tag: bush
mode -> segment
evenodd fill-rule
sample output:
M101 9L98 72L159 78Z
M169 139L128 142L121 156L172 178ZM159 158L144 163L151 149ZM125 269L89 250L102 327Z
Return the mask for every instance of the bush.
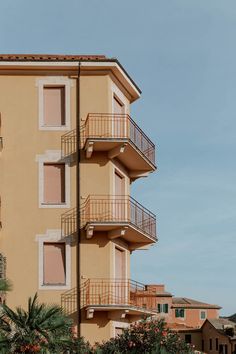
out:
M184 354L189 354L193 353L191 346L182 341L178 335L167 328L163 320L143 320L143 321L133 324L129 328L125 329L123 333L112 339L97 346L97 353L108 354L138 353L159 354L175 354L179 353Z

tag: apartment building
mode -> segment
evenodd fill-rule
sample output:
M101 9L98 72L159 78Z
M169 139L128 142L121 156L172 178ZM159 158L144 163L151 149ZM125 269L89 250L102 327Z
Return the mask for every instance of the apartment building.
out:
M105 340L118 333L132 322L146 315L155 314L148 288L142 284L130 280L130 256L133 251L147 248L157 241L155 215L130 196L130 184L139 178L144 177L155 170L155 146L130 116L130 105L140 97L141 91L118 61L104 56L20 55L0 55L0 195L1 199L0 222L0 276L10 278L14 287L7 297L7 304L12 307L26 305L27 298L37 292L41 302L61 304L68 315L73 318L79 334L91 342Z
M169 327L175 329L185 329L192 328L196 329L201 328L204 323L206 319L219 319L219 314L220 306L203 302L197 300L191 299L184 297L175 297L169 292L165 290L165 284L159 284L157 285L148 285L146 286L152 296L152 308L156 309L157 313L156 317L160 318L164 318L165 322L167 322Z

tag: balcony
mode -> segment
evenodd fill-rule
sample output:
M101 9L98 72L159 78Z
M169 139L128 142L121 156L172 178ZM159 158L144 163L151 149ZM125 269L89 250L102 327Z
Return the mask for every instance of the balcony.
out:
M87 238L92 238L94 231L99 232L107 232L109 238L112 239L120 237L128 242L131 249L136 249L146 245L154 243L157 241L156 230L156 216L130 196L112 196L106 195L94 196L90 195L82 205L81 214L81 226L86 228Z
M107 151L109 159L117 157L123 165L125 165L130 172L130 178L137 178L155 170L155 146L145 134L132 119L128 114L115 114L97 113L99 114L89 113L81 132L81 148L86 151L86 157L89 159L94 151Z
M80 291L81 308L86 310L88 319L93 318L95 310L96 311L114 312L116 316L118 313L122 319L127 315L134 315L138 316L149 315L157 315L157 309L156 292L153 288L132 280L126 279L110 279L99 278L95 279L89 279L82 284ZM61 294L61 306L67 315L74 315L77 311L77 303L78 299L77 295L78 289L74 288Z
M157 313L155 297L155 292L144 285L135 281L127 279L89 279L82 285L80 294L81 298L81 308L84 308L87 312L87 318L93 318L94 312L97 311L102 311L113 312L115 316L119 314L120 318L124 318L128 315L134 315L138 316L149 315L154 315Z

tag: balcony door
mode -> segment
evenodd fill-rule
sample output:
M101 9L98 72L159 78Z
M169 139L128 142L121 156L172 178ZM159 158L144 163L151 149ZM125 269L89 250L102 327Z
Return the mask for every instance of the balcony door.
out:
M113 111L114 115L112 127L113 133L113 137L118 138L125 138L126 136L126 119L124 115L125 113L125 105L115 96L113 96Z
M127 287L126 274L126 266L125 255L125 251L117 247L115 247L115 303L118 304L125 304L126 302Z
M114 216L116 221L125 221L126 209L125 190L125 177L117 171L115 170L114 178L115 180L115 191L114 210Z

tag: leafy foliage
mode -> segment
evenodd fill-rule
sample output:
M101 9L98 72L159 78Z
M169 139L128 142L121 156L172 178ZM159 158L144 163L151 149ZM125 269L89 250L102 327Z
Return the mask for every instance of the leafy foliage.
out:
M12 284L10 280L6 279L0 279L0 292L6 292L12 290Z
M55 305L50 306L43 304L37 304L37 293L33 299L29 297L27 311L19 307L14 311L10 309L7 305L3 305L2 308L0 318L0 344L1 352L4 353L5 348L9 349L5 353L38 353L57 352L70 339L71 333L71 321L64 316L60 307Z
M116 337L111 339L107 342L105 342L97 347L98 353L107 354L118 354L129 353L133 354L137 353L162 354L175 354L179 353L184 354L189 354L193 353L192 348L187 344L179 338L179 336L175 333L166 328L165 324L163 320L153 320L149 321L145 320L132 325L131 324L130 328L124 329L124 332Z

